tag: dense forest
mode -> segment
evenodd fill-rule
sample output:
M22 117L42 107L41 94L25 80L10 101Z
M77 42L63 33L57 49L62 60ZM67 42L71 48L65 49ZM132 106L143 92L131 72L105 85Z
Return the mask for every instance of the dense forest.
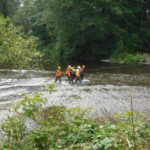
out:
M149 42L150 36L150 3L146 0L136 0L132 1L128 0L82 0L17 0L0 0L0 11L4 17L8 16L11 17L14 24L18 26L22 26L22 32L31 35L38 37L37 43L38 45L38 50L43 53L46 58L70 59L77 60L88 60L90 59L95 60L103 58L120 58L136 56L140 58L143 53L150 53L150 46Z

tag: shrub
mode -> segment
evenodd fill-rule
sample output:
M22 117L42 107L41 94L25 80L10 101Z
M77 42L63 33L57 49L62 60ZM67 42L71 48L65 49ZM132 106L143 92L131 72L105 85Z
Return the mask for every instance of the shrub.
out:
M146 120L140 116L135 113L129 112L124 115L120 115L118 122L112 123L109 121L105 121L100 124L89 118L87 116L88 109L84 110L79 108L75 108L67 109L61 106L55 106L47 108L44 108L44 104L46 103L46 99L42 98L40 94L35 94L33 97L25 96L24 99L16 104L13 109L14 111L14 115L9 117L2 123L1 128L1 135L3 135L0 144L0 149L15 150L56 150L60 149L85 150L113 150L130 149L134 147L141 149L150 146L150 124L149 120ZM133 116L134 122L135 132L133 132L132 121Z
M142 63L146 61L146 57L147 58L150 56L147 54L133 53L134 54L130 53L120 53L118 54L114 54L111 58L112 62L117 62L121 63L130 64L139 62Z
M4 65L8 65L14 68L30 68L32 63L32 67L33 65L34 67L38 57L40 57L40 53L36 50L37 45L36 44L37 37L36 39L34 36L30 36L26 34L25 34L21 31L21 27L18 27L14 26L14 25L9 18L3 18L1 15L0 18L0 64Z

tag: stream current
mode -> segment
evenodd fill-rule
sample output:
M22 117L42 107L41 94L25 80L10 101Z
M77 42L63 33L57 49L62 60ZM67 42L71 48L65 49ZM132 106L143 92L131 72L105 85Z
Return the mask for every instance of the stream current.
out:
M123 113L131 110L131 95L133 100L133 106L135 111L148 115L150 114L150 66L146 65L123 65L104 63L99 64L91 64L86 68L84 81L80 84L70 84L66 83L66 79L65 72L63 72L62 82L61 84L57 83L56 91L51 94L44 90L49 84L54 83L55 77L55 73L54 69L44 71L26 70L21 70L21 71L10 69L0 69L0 111L2 114L6 110L17 100L21 99L24 93L33 94L36 92L44 93L44 95L48 98L48 102L45 106L59 105L64 106L68 108L75 107L87 108L91 108L90 114L93 116L99 117L108 115L112 115L116 113ZM65 70L65 65L62 70Z

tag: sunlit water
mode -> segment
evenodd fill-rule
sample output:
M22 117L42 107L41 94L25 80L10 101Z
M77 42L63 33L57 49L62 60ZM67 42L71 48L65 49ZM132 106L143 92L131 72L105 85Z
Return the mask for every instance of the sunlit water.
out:
M57 85L56 92L50 93L45 90L48 84L54 83L55 77L55 71L34 71L20 70L22 71L2 69L0 71L0 109L2 113L17 100L21 99L22 95L26 93L32 94L36 92L44 93L45 97L49 98L46 106L59 105L65 106L66 108L74 107L91 108L91 116L103 116L130 111L131 99L132 94L133 104L134 109L138 112L143 113L148 116L150 112L150 66L139 65L133 66L116 65L104 64L97 64L95 65L91 65L86 69L85 78L82 84L71 84L66 83L66 79L65 74L62 78L62 83Z

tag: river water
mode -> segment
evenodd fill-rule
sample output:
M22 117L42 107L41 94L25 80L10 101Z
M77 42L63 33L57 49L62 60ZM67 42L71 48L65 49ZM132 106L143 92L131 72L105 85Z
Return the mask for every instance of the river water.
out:
M51 93L51 94L44 90L49 84L54 83L55 78L55 74L54 67L48 67L52 69L44 71L24 70L19 71L11 69L0 69L0 112L2 113L12 105L15 101L20 99L24 93L28 93L32 95L33 93L38 92L44 93L48 100L47 106L58 105L64 106L68 108L72 107L91 108L90 114L93 116L99 117L108 115L112 115L116 113L122 113L130 111L131 95L133 100L133 106L135 111L142 113L149 116L150 110L150 66L146 65L123 65L104 63L99 63L95 64L88 64L86 69L84 82L80 84L70 84L66 83L66 78L64 73L61 84L57 83L56 92ZM63 66L63 70L65 70L65 66Z

